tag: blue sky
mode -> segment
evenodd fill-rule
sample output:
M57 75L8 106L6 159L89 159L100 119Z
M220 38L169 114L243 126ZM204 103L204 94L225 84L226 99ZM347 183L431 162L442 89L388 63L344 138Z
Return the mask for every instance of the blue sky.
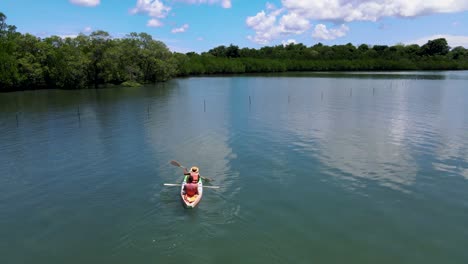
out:
M377 44L394 45L398 43L409 44L424 44L430 39L445 37L451 47L460 46L468 47L468 0L283 0L266 1L260 0L93 0L0 0L0 11L6 15L8 24L17 26L19 32L32 34L41 37L53 35L66 36L75 36L80 33L88 34L95 30L103 30L108 32L114 37L122 37L131 32L145 32L152 35L154 39L162 41L173 51L184 52L203 52L217 46L234 44L243 47L257 48L293 42L310 46L319 42L329 45L351 43L355 45L366 44Z

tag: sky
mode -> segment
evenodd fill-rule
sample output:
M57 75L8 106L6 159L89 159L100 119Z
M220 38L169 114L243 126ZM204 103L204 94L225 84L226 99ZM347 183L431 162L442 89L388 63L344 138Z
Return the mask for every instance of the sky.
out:
M42 38L53 35L73 37L81 33L88 34L96 30L103 30L110 33L111 37L120 38L131 32L144 32L152 35L154 39L164 42L171 50L184 53L193 51L199 53L204 52L221 45L236 45L240 47L257 48L293 43L302 43L308 47L320 43L327 45L338 45L350 43L356 46L363 44L376 45L417 44L421 45L432 39L445 37L450 47L463 46L468 49L468 0L272 0L268 1L260 0L41 0L0 0L0 9L7 17L7 24L16 26L19 32L32 34Z

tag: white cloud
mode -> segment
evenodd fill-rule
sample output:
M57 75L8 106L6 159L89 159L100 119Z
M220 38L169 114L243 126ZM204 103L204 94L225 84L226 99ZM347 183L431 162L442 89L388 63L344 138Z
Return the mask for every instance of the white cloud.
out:
M70 3L77 5L86 6L91 7L96 6L100 4L100 0L69 0Z
M188 24L184 24L182 27L178 28L171 29L173 30L170 32L175 33L182 33L186 31L189 27L189 25Z
M290 44L297 44L296 40L292 39L287 39L289 40L283 40L282 43L283 46L286 46Z
M89 27L85 27L83 30L84 33L88 33L92 32L92 28L88 26Z
M307 31L311 24L310 20L318 20L334 22L371 21L375 22L385 17L407 17L405 18L441 13L450 13L468 11L468 0L450 0L446 1L434 0L281 0L281 8L276 8L272 3L266 3L266 11L260 11L255 16L247 17L246 22L247 26L255 31L255 35L246 37L250 40L260 44L266 44L272 40L285 35L298 34L302 34ZM337 29L328 29L323 25L315 28L313 35L315 38L329 40L344 36L348 32L349 28L344 25ZM459 25L455 22L454 26Z
M247 17L246 22L247 26L255 30L256 34L254 37L250 36L246 37L252 41L261 44L267 44L271 40L277 37L278 35L277 29L275 28L276 18L277 13L266 14L263 10L256 15L252 17Z
M171 9L170 7L164 5L164 3L160 0L137 0L137 4L135 8L131 9L130 12L132 14L147 14L152 17L155 18L165 18Z
M197 41L203 41L205 39L203 37L199 37L198 36Z
M327 29L326 25L322 24L318 24L317 26L316 24L314 31L312 35L313 38L323 40L332 40L341 37L345 36L348 31L349 31L349 27L343 24L338 28L332 29Z
M414 40L406 42L407 45L412 44L424 45L425 44L430 40L432 40L440 38L445 38L447 41L449 46L452 48L459 46L464 46L462 47L468 48L468 36L456 35L431 35L433 36L429 36Z
M171 10L171 7L164 3L169 1L165 0L137 0L136 7L132 8L130 11L131 14L145 14L149 15L152 19L148 21L147 26L152 27L157 27L164 26L160 19L166 18ZM220 4L224 8L232 8L231 0L174 0L171 2L180 2L190 4ZM70 0L73 1L86 1L86 0ZM100 0L93 0L98 2ZM88 2L92 0L87 0Z
M159 27L163 26L163 22L162 24L158 19L153 19L155 18L151 19L150 19L147 24L148 27Z
M230 8L232 7L231 0L175 0L178 2L182 2L190 4L206 4L204 3L211 4L215 4L220 3L223 8Z
M307 30L310 26L310 24L308 20L303 18L299 16L295 13L290 13L283 16L282 17L280 21L280 31L283 33L301 34Z
M63 39L70 38L75 38L79 35L77 34L64 34L62 35L58 35L59 37Z
M266 5L266 9L268 10L272 10L276 9L276 6L274 4L267 2Z
M287 9L289 12L293 12L307 19L343 21L349 22L352 21L376 21L381 18L386 17L412 17L437 13L446 13L459 12L468 10L468 1L464 0L452 0L448 1L430 0L373 0L282 0L283 7Z
M232 6L231 1L229 0L223 0L221 5L222 5L223 8L231 8Z
M282 9L271 9L271 4L266 7L272 11L266 14L264 10L251 17L247 17L246 22L247 26L251 28L255 31L255 36L248 36L247 38L252 41L261 44L266 44L270 41L277 38L282 35L301 34L309 29L310 25L309 21L299 16L295 13L289 13L281 16L278 23L276 18L279 17L284 10Z

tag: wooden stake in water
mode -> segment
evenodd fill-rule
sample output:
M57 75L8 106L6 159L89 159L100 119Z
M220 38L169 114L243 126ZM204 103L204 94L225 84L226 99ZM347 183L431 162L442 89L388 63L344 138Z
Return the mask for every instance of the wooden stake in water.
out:
M81 123L80 112L79 104L77 108L77 112L79 123L79 127L81 127Z
M249 95L249 105L251 105L251 97Z
M16 119L16 124L18 128L19 126L19 122L18 115L19 109L18 104L18 100L17 97L15 101L16 105L16 110L17 110L15 115Z

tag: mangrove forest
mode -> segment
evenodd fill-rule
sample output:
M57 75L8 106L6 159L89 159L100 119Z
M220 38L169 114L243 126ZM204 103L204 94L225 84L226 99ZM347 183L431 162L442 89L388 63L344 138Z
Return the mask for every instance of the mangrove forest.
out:
M185 54L170 51L164 43L154 39L148 33L131 33L122 38L113 38L107 31L95 31L88 35L82 34L72 38L64 38L57 36L42 38L29 34L21 34L14 25L8 25L6 15L0 12L0 92L7 91L41 89L48 88L69 89L94 88L111 85L121 85L136 86L141 84L165 81L175 77L200 75L258 73L297 71L383 71L406 70L468 70L468 50L461 46L450 48L445 38L434 39L421 46L416 44L409 45L399 44L392 46L362 44L356 47L352 44L327 46L320 43L310 46L298 44L267 46L258 49L250 48L240 48L234 45L216 47L206 52L199 53L191 52Z

